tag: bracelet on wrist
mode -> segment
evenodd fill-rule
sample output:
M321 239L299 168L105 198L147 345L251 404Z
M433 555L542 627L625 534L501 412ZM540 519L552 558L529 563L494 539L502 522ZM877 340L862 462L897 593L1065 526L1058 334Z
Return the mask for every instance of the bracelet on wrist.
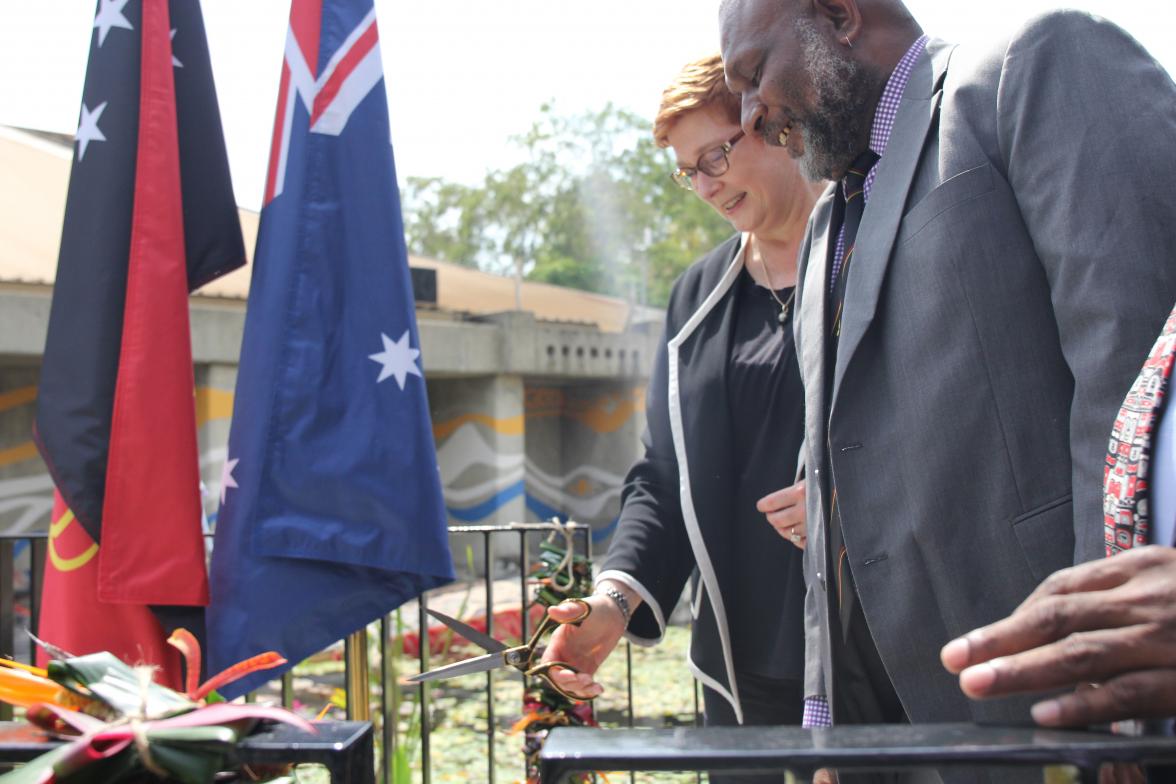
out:
M611 599L622 615L624 624L627 628L631 615L631 611L628 599L624 593L617 589L610 586L598 586L597 592L606 596Z

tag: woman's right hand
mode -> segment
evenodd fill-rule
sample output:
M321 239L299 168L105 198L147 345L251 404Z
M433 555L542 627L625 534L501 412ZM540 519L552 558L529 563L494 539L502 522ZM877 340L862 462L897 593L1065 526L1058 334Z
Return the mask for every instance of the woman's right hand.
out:
M602 693L603 688L593 677L599 667L617 645L625 630L624 617L614 601L605 595L592 595L584 599L592 609L590 615L577 626L566 623L556 628L542 657L542 662L561 661L576 667L579 673L557 668L548 674L560 688L583 699L591 699ZM568 621L574 618L582 611L578 604L568 601L548 608L548 614L555 620Z

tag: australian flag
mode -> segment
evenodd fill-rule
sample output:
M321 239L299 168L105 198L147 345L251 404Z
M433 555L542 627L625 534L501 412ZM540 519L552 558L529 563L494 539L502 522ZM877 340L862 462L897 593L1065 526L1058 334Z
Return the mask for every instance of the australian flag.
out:
M296 663L396 608L408 599L454 578L424 381L391 144L373 0L293 0L282 71L269 168L252 279L212 562L208 634L211 672L270 649ZM271 671L238 681L225 691L228 698L252 689L275 674Z

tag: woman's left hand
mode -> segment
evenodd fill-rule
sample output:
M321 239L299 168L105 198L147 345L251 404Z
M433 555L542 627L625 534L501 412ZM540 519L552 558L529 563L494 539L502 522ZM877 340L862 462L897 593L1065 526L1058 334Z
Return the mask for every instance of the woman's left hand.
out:
M803 550L807 542L805 508L805 479L795 484L769 494L758 500L756 506L757 510L764 514L769 524L783 537L795 546Z

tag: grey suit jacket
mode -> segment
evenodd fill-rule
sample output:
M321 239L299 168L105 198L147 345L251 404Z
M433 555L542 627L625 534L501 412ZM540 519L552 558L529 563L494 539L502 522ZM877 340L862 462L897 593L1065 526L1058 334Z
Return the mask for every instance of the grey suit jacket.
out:
M937 654L947 640L1008 614L1050 571L1102 555L1101 484L1107 435L1120 402L1176 297L1176 87L1159 66L1121 29L1082 13L1043 15L991 50L974 52L932 41L910 78L859 229L836 367L824 364L824 333L832 190L820 200L810 222L798 296L797 344L806 391L808 466L821 467L829 450L850 561L869 628L906 712L913 721L1028 721L1027 699L971 703L941 666ZM828 602L835 601L835 577L826 573L824 518L828 505L816 482L809 482L811 658L830 673ZM826 373L834 373L832 404L827 412L821 393Z

